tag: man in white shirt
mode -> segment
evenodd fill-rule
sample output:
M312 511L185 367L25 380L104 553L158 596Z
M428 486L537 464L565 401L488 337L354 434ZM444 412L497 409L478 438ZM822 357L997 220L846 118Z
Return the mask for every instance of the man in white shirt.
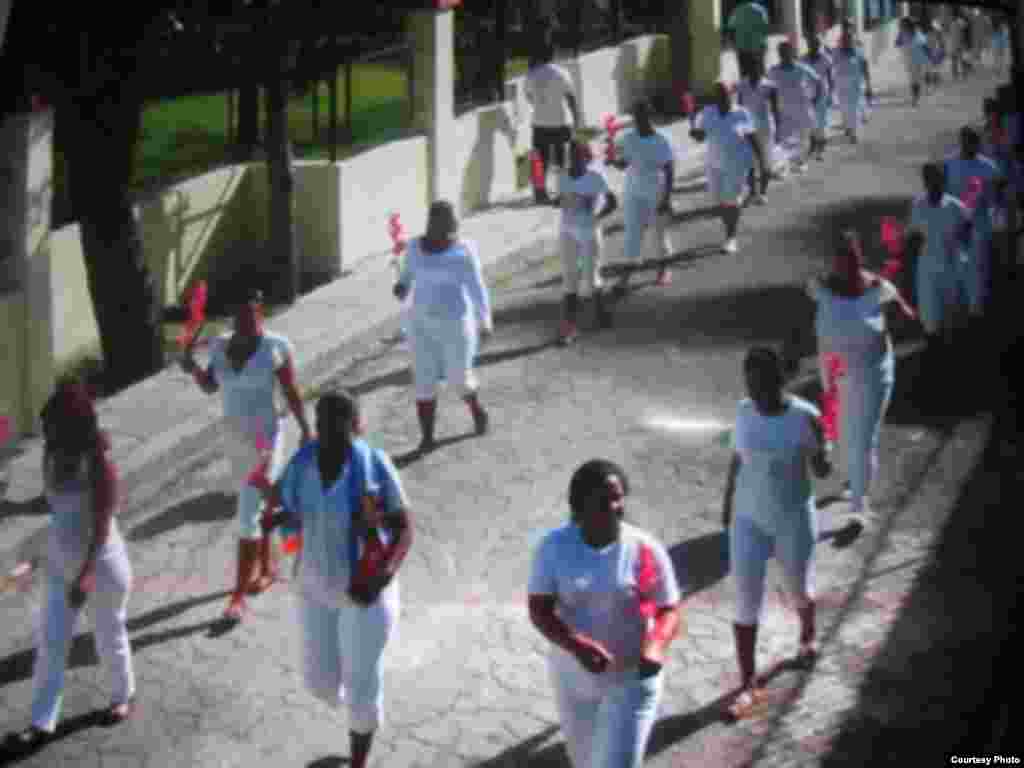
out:
M546 175L548 164L553 160L557 167L564 168L566 163L565 149L572 138L572 128L579 126L579 112L571 79L566 71L553 63L555 48L550 42L545 40L538 55L533 59L525 80L524 93L526 99L533 109L532 126L534 151L538 153L543 171L542 178ZM534 192L537 204L547 204L551 202L545 186L536 186Z
M760 191L764 193L767 183L767 166L762 145L758 136L756 123L747 109L735 106L728 86L720 81L714 87L716 103L703 109L696 117L691 135L697 141L709 141L705 160L709 192L712 198L712 204L720 209L726 234L723 251L732 254L737 252L736 234L741 211L740 205L748 175L753 167L753 157L757 158L761 176Z
M633 106L634 128L623 137L622 151L614 165L626 171L624 198L624 237L623 256L628 266L613 291L621 299L627 291L631 273L642 260L646 236L653 230L658 257L661 261L657 279L658 286L667 286L672 279L666 261L672 250L667 234L667 227L671 212L670 200L674 175L674 155L669 140L652 126L649 103L641 100Z
M794 48L787 40L778 46L780 62L769 71L768 79L776 84L778 96L778 112L776 122L780 144L785 144L788 137L796 137L797 147L791 169L797 173L807 170L802 148L806 145L810 148L810 136L816 125L815 104L826 95L822 80L814 69L796 60Z

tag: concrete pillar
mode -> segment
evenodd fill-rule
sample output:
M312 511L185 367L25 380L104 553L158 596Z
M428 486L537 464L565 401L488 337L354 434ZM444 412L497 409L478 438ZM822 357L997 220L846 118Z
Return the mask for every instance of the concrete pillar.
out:
M39 410L53 386L55 374L54 312L49 241L52 188L52 146L53 112L46 111L8 116L0 124L0 298L4 323L0 330L0 345L12 355L10 361L5 357L5 381L0 387L0 404L19 432L33 431Z
M413 11L407 15L407 38L413 49L414 126L426 134L428 146L428 203L440 199L446 199L457 205L458 175L455 167L454 92L455 73L454 52L454 11Z
M723 23L720 0L705 0L701 2L690 2L688 10L690 54L689 69L689 83L690 89L696 96L709 95L712 85L721 77L721 40Z

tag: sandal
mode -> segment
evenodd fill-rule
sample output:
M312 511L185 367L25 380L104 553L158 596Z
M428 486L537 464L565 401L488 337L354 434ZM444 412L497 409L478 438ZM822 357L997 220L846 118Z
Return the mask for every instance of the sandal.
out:
M820 649L817 641L813 641L806 643L801 643L797 654L795 658L796 664L800 667L806 669L812 667L817 661L820 655Z
M739 694L727 708L726 713L729 719L736 721L753 717L761 713L769 702L765 690L758 688L742 690Z
M107 724L112 725L116 725L124 722L132 717L135 712L135 697L133 696L124 702L119 704L112 704L107 711L104 719Z
M246 612L246 604L243 596L238 594L234 594L231 599L228 606L224 612L223 619L233 623L237 623L242 621Z

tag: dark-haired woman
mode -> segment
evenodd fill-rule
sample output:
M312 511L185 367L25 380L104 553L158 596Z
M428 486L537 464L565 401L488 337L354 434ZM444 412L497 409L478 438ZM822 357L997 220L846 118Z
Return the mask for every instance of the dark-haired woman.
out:
M414 288L411 324L414 380L417 413L422 435L419 451L433 449L438 385L445 380L457 388L472 414L477 435L485 434L489 425L488 415L478 400L474 361L481 336L489 336L493 330L490 300L475 245L457 238L457 222L452 205L445 200L431 204L425 235L410 242L402 273L394 289L395 297L401 300Z
M530 621L551 642L550 671L569 756L574 768L637 768L642 761L648 737L655 722L663 686L665 653L680 628L680 593L672 563L664 547L653 536L623 521L628 481L622 469L609 461L589 460L573 474L569 490L570 522L548 533L533 556L528 592Z
M97 652L107 668L113 692L107 719L112 723L122 721L131 715L135 686L131 649L126 628L127 601L132 585L132 571L115 517L117 502L116 473L106 437L100 430L90 395L82 384L62 382L43 408L42 420L45 443L43 463L45 494L52 514L46 569L46 594L34 671L30 728L9 737L8 748L16 751L37 749L53 735L61 712L67 659L77 620L86 601L92 604Z
M305 683L312 694L334 708L348 702L352 767L365 767L374 735L382 717L383 697L381 681L383 653L399 617L399 590L396 575L411 545L412 535L408 506L396 469L386 454L369 446L360 436L365 429L356 397L343 391L322 395L316 406L317 439L299 448L271 493L271 503L283 509L265 520L265 534L286 520L303 532L299 581ZM363 570L371 551L380 555L375 567Z
M296 382L293 345L286 337L265 330L262 294L256 290L236 311L234 332L211 340L209 365L205 370L194 363L192 346L187 349L181 366L192 376L206 394L221 392L226 426L224 446L230 461L232 486L238 489L238 512L240 535L238 548L236 585L225 613L226 620L241 621L246 611L245 594L266 590L275 579L269 539L262 534L260 523L263 510L262 496L251 480L254 471L262 471L271 482L278 476L284 459L283 426L275 396L279 386L301 431L303 444L312 437ZM257 565L261 571L259 578L254 578Z
M740 402L733 436L734 452L725 492L723 518L729 526L731 571L737 594L737 611L734 632L741 682L740 693L728 710L733 718L745 717L755 711L763 696L756 683L755 649L758 625L763 599L767 561L774 554L779 561L789 594L793 597L800 621L799 658L808 662L816 656L815 631L815 607L812 595L812 558L816 535L815 504L808 469L809 460L817 476L827 476L830 467L816 407L783 391L784 376L779 355L769 348L755 348L748 353L743 365L749 397Z
M895 367L892 345L886 327L885 306L894 301L909 318L917 317L893 284L864 269L861 240L855 232L847 231L842 234L831 273L824 281L814 277L808 284L808 293L817 304L816 329L819 355L838 354L844 361L846 373L840 380L841 436L852 497L851 511L859 516L863 511L878 464L878 447L881 427L894 385Z

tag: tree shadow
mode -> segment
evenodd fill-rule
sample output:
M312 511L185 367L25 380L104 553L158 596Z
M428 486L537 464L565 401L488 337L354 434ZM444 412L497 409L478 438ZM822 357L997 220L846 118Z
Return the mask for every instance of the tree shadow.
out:
M180 615L196 607L220 600L227 596L229 592L220 592L193 598L158 608L126 621L126 627L129 633L137 632ZM148 647L206 631L215 632L221 620L217 619L131 638L132 651L136 653ZM0 660L0 687L13 683L31 679L35 648L10 655ZM99 664L92 632L76 634L72 641L66 669L73 669L93 666Z
M675 544L668 551L683 593L689 597L713 586L725 578L729 571L728 548L728 537L725 531L717 531Z
M40 495L30 500L23 502L16 502L5 499L0 502L0 520L11 517L30 517L43 516L49 513L49 508L45 496Z
M319 758L308 764L306 768L339 768L343 766L351 764L351 758L339 756L326 756L328 757Z
M134 527L125 537L131 542L146 541L170 532L184 525L197 525L227 521L232 519L235 514L236 497L232 494L212 492L187 499L180 503L168 508L153 518Z

